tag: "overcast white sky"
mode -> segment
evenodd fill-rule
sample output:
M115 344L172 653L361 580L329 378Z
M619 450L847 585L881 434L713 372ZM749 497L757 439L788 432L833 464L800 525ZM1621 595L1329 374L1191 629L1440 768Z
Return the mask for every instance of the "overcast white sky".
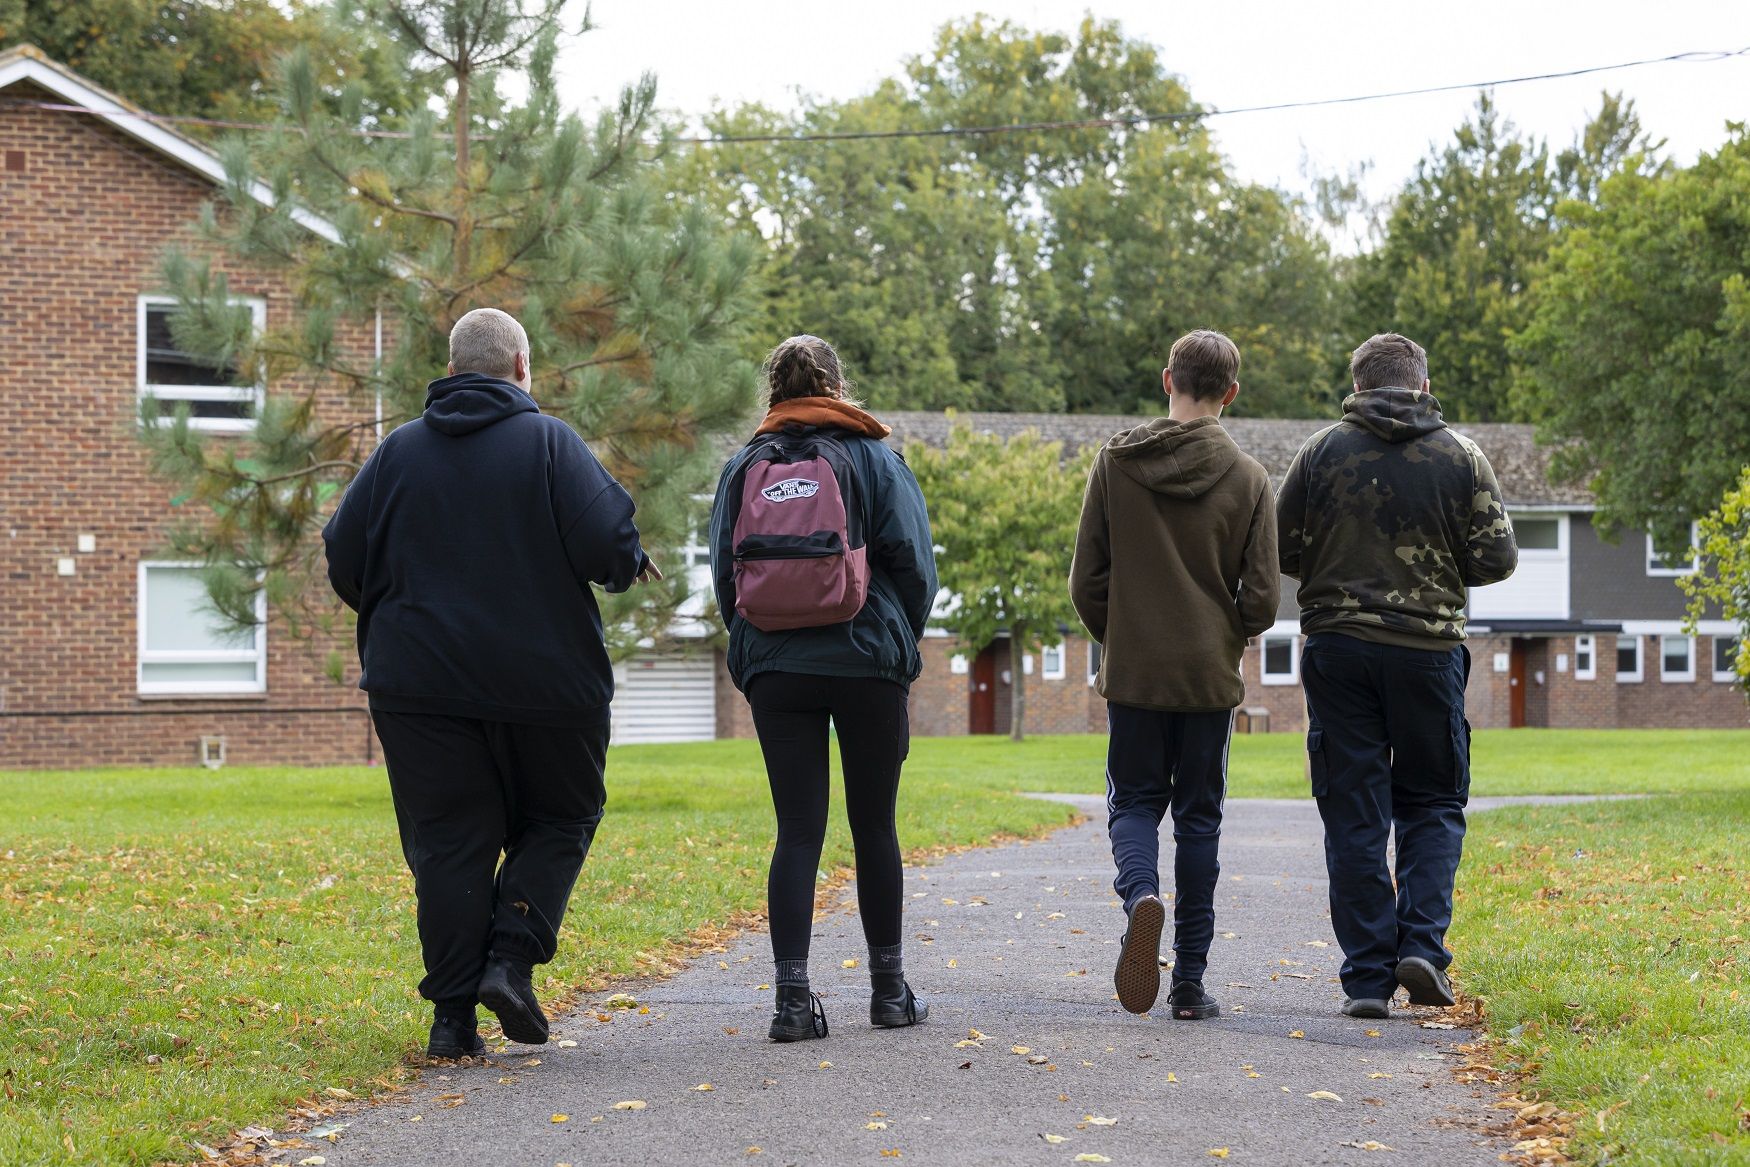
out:
M1184 78L1195 100L1221 108L1503 78L1703 50L1750 47L1750 3L1745 0L1593 0L1589 2L1474 0L1469 3L1231 0L1193 4L1140 0L994 0L955 2L823 0L594 0L595 30L567 49L561 61L562 90L577 108L593 109L646 69L657 73L662 105L688 113L753 100L788 108L799 91L833 98L856 95L897 70L903 58L927 50L941 22L980 11L1033 28L1072 30L1086 12L1121 21L1128 34L1160 45L1166 66ZM1371 194L1394 191L1434 140L1444 141L1475 101L1471 91L1321 109L1238 115L1209 123L1240 177L1304 190L1302 158L1324 173L1372 161ZM1724 140L1726 120L1750 120L1750 55L1719 63L1653 65L1604 75L1501 87L1500 107L1522 128L1564 146L1596 106L1601 88L1622 89L1637 101L1645 125L1684 161Z

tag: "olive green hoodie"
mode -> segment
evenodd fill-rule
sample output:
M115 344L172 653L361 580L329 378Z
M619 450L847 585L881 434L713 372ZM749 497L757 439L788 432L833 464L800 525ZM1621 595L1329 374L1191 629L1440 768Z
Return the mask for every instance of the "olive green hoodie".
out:
M1257 461L1240 451L1215 417L1181 423L1160 418L1114 436L1098 453L1090 474L1070 577L1070 595L1089 634L1103 646L1097 684L1100 695L1117 704L1166 711L1217 711L1237 707L1245 693L1239 667L1246 641L1274 624L1279 588L1275 512L1268 476Z

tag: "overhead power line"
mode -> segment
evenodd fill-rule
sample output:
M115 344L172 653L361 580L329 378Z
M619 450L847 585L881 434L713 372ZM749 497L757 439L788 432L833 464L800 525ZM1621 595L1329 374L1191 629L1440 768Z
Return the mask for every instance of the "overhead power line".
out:
M1346 105L1457 91L1498 88L1503 86L1584 76L1668 63L1711 63L1750 55L1750 46L1736 50L1695 51L1619 63L1497 79L1327 98L1281 102L1229 108L1212 107L1097 118L990 125L795 134L696 136L672 138L677 145L777 144L989 135L1083 129L1122 128L1200 120L1245 114ZM253 131L282 129L272 124L153 113L137 109L97 110L74 104L38 100L0 98L0 105L82 114L131 118L152 123ZM358 129L352 133L367 138L406 139L413 136L405 131Z
M1221 116L1344 105L1464 90L1487 89L1530 82L1561 79L1668 63L1708 63L1750 55L1750 46L1733 51L1723 50L1685 52L1666 56L1569 70L1482 81L1319 99L1291 101L1223 109L1217 107L1180 111L1073 120L993 125L789 135L733 135L678 138L677 142L699 145L750 143L800 143L851 140L971 136L1074 129L1134 127L1147 124L1203 120Z

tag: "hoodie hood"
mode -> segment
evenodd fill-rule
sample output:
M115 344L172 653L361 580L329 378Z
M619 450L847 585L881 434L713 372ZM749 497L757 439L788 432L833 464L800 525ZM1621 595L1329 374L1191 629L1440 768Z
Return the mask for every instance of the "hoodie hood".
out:
M773 405L756 430L756 434L777 433L787 424L841 429L879 440L891 435L892 429L860 407L840 399L827 397L804 397L790 399Z
M1104 447L1116 466L1132 479L1154 492L1181 498L1196 498L1207 492L1235 465L1240 451L1215 417L1206 417L1181 424L1162 417L1114 436Z
M453 436L469 434L516 414L540 411L533 399L514 384L505 380L476 373L462 373L434 381L429 386L423 416L428 425L440 432Z
M1353 393L1345 399L1343 423L1360 427L1388 442L1400 443L1446 428L1438 401L1431 393L1399 387L1383 387Z

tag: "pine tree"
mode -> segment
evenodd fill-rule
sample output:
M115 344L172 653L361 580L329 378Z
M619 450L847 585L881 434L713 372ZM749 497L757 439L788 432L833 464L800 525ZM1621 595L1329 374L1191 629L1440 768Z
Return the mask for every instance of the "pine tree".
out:
M713 437L747 416L755 397L755 371L738 354L755 249L693 203L671 196L653 110L656 83L648 74L592 125L561 110L552 75L564 0L376 0L375 13L414 48L420 98L400 137L358 135L360 89L348 88L336 109L322 97L310 54L295 50L281 66L281 114L272 133L223 144L229 182L199 227L210 249L285 274L297 303L258 334L208 250L168 252L162 275L179 302L172 326L180 345L221 365L263 369L268 389L247 442L193 432L184 413L162 419L149 399L143 432L156 464L204 514L171 534L178 552L203 562L214 607L237 624L252 623L257 590L297 629L332 618L317 533L336 496L369 452L377 434L420 414L427 382L445 374L448 330L466 310L491 305L513 313L529 331L537 403L572 424L634 495L647 545L657 556L686 542L716 462ZM615 599L604 614L632 640L662 633L685 591L685 572L675 571L667 588ZM386 338L380 358L345 341L346 331L381 314ZM523 64L524 98L510 99L511 71Z

